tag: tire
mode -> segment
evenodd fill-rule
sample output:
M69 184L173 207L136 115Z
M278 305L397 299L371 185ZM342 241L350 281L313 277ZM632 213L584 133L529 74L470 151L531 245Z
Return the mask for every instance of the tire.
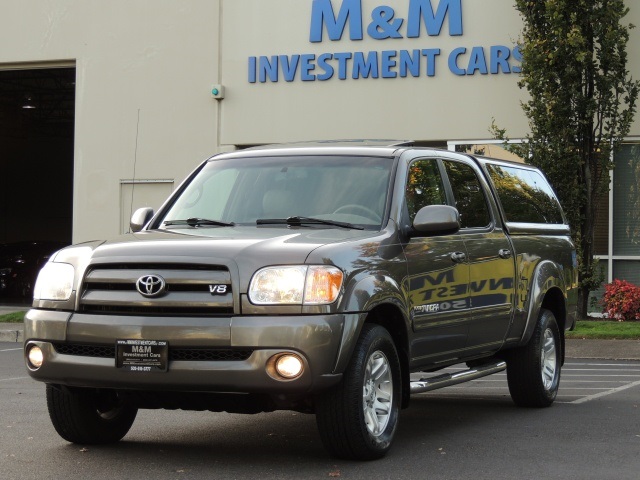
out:
M131 406L119 399L116 393L99 395L90 391L73 391L50 385L46 385L46 393L48 410L54 428L61 437L69 442L81 444L105 444L114 443L120 440L127 434L133 423L137 414L137 408Z
M509 389L512 399L516 405L524 407L549 407L554 401L558 392L561 370L562 347L558 325L552 312L543 308L539 315L532 337L527 345L511 351L507 360L507 376Z
M400 363L393 340L385 328L372 324L365 324L356 345L351 359L340 384L316 398L316 420L322 441L326 449L335 457L356 460L371 460L383 457L389 450L397 429L400 406L402 402L401 374Z

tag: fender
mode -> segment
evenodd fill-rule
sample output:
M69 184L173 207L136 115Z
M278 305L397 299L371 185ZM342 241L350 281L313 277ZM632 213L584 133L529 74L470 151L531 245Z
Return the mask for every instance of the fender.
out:
M409 328L409 322L405 311L406 299L398 283L387 274L380 273L359 279L356 283L348 287L345 296L344 308L345 314L344 328L335 366L334 373L342 373L348 364L363 325L369 312L379 305L390 304L398 308L402 313L405 324L405 328Z
M534 273L528 298L527 318L523 335L518 345L523 345L527 344L532 335L535 328L537 318L540 312L545 295L551 288L558 288L561 292L565 292L565 283L561 272L561 268L554 262L547 260L541 262L536 268ZM559 323L563 319L557 319ZM562 329L562 325L558 326Z

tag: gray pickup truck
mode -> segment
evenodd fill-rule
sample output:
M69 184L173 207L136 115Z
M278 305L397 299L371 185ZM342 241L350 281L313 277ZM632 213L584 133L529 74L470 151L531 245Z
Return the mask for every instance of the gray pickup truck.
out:
M140 407L253 413L286 409L315 414L323 445L336 457L373 460L386 454L397 431L400 409L409 406L409 396L506 370L512 401L527 408L551 406L557 394L564 357L564 332L575 324L577 281L576 255L561 207L544 175L532 166L396 143L353 142L278 146L220 154L200 164L155 214L148 208L135 211L131 223L132 233L112 240L89 242L65 248L53 256L38 276L32 309L26 314L24 354L29 376L46 383L47 404L53 425L62 438L82 445L118 442L129 430ZM441 370L462 363L467 368L452 375Z

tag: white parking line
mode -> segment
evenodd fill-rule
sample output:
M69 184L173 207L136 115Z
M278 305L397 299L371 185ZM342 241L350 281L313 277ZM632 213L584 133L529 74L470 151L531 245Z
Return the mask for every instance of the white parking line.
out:
M17 377L4 379L0 379L0 382L14 381L16 380L27 379L31 377L25 376L23 377Z
M13 351L22 350L22 348L15 348L11 349L6 349L0 350L0 352L4 352Z
M628 369L631 368L636 368L634 369L640 368L640 363L628 363L624 364L614 363L565 363L564 368L581 369L575 367L607 367Z
M640 381L638 381L625 385L603 392L585 397L579 399L571 402L566 402L572 404L580 404L615 393L637 386L640 386Z

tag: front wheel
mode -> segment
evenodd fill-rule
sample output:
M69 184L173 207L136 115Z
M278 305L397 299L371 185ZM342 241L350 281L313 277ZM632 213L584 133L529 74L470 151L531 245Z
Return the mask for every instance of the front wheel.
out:
M61 437L69 442L83 444L105 444L117 442L124 437L131 427L137 414L137 409L123 401L115 392L98 393L93 391L70 390L47 384L46 389L46 394L49 413L53 426Z
M549 407L556 398L559 386L561 369L561 342L559 330L554 314L550 310L542 309L532 336L528 344L510 352L507 362L507 376L510 393L513 400L517 405L525 407Z
M358 340L351 360L339 385L316 399L316 419L323 444L331 454L339 458L359 460L370 460L380 458L386 454L390 448L397 428L402 393L401 384L400 365L395 345L387 330L380 326L371 324L365 324Z

